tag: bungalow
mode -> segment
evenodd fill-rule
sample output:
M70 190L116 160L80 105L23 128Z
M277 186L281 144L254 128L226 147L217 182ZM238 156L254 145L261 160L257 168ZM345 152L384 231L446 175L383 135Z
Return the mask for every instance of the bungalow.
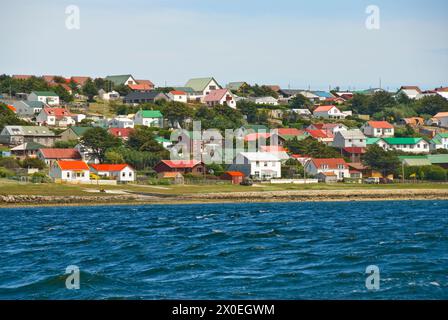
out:
M157 110L139 110L136 114L134 120L135 125L140 125L150 127L157 127L162 128L163 126L163 116L161 112Z
M333 146L341 149L349 147L357 147L366 148L367 138L359 129L350 129L352 130L338 131L335 135L333 143Z
M153 90L154 91L144 92L137 92L139 91L129 93L125 98L124 96L123 102L129 104L151 103L161 100L169 101L170 99L168 95L162 92L155 91Z
M90 170L88 165L83 161L55 161L50 168L49 175L54 180L58 180L70 182L77 182L79 183L86 182L86 183L90 181Z
M335 98L336 97L329 92L323 91L312 91L313 94L317 96L320 101L325 101L329 99Z
M131 182L135 181L135 170L130 166L126 164L90 164L91 172L101 177L106 177L110 179L116 180L119 182Z
M43 126L5 126L0 135L0 143L11 145L20 145L27 142L34 142L39 143L45 146L52 146L56 139L54 132Z
M252 97L248 99L258 105L272 105L276 106L279 105L278 101L279 100L271 96L267 96L263 97Z
M429 142L422 138L409 138L381 138L374 143L386 150L399 150L404 152L413 153L430 153L430 147Z
M28 101L39 101L43 103L51 106L54 105L59 105L60 101L59 102L59 97L55 92L51 91L32 91L28 96Z
M236 102L234 97L232 93L227 89L218 89L216 90L211 90L208 95L205 96L204 101L209 107L213 107L219 105L224 105L234 109L236 109Z
M188 96L186 92L184 91L177 90L173 90L169 92L168 95L171 101L178 102L187 103L188 101Z
M64 108L56 108L44 107L41 111L36 118L36 122L41 125L48 125L53 126L66 127L70 125L75 125L76 123L75 119L75 115L68 110Z
M159 136L156 136L155 139L158 143L162 145L165 149L169 149L173 144L174 143L170 140Z
M61 141L65 141L80 140L85 133L86 132L90 129L92 129L92 127L88 127L72 126L66 130L61 133L60 139Z
M435 118L437 120L437 124L439 127L443 127L448 128L448 112L439 112L432 118Z
M132 91L136 91L143 92L151 91L152 89L149 85L145 84L127 84L128 88Z
M421 126L425 125L425 119L420 117L411 117L409 118L404 118L400 120L400 124L405 125L413 126L414 127Z
M306 117L308 118L312 116L312 114L310 110L308 109L291 109L291 111L297 114L302 117Z
M119 115L109 120L108 126L111 128L134 128L135 122L135 121L131 119L127 116L123 115Z
M267 180L274 178L281 178L281 162L279 158L274 155L270 153L264 152L240 152L235 158L229 168L229 171L238 171L243 173L247 176L253 177L258 179Z
M138 83L137 82L133 77L132 75L128 74L126 75L116 75L106 76L105 80L108 81L112 82L114 85L115 86L125 85L126 86L132 84L130 85L134 85Z
M342 148L342 152L343 156L349 158L351 162L355 163L359 163L361 162L361 158L367 151L368 150L364 147L344 147L346 148Z
M189 94L189 100L193 100L197 102L203 102L204 97L208 95L211 91L223 88L218 84L218 82L212 77L205 78L194 78L189 80L184 86L190 88L194 91Z
M38 151L40 149L46 147L41 144L33 142L27 142L23 144L22 144L11 149L10 148L11 156L21 159L30 158L35 158Z
M14 103L13 101L13 106L16 110L16 114L20 117L25 118L32 118L39 114L42 109L43 109L45 105L43 102L39 101L15 101Z
M132 128L111 128L107 130L109 131L108 132L114 136L126 141L129 139L129 136L133 130Z
M350 177L349 167L345 160L341 158L335 158L317 159L313 158L305 168L304 168L307 173L313 176L317 176L320 173L334 173L337 177L337 181L341 181L345 178Z
M162 160L153 168L157 173L166 172L179 172L183 174L190 174L201 175L205 174L205 165L203 162L195 160Z
M410 99L416 99L418 95L419 95L422 93L421 89L417 86L403 86L398 90L397 95L403 94L409 98Z
M448 133L438 133L431 141L431 148L432 150L443 149L447 149L448 151Z
M361 128L366 136L373 137L393 137L394 135L394 126L386 121L368 121L368 122L364 124Z
M325 183L337 183L338 181L338 175L333 171L329 171L331 172L319 172L316 176L316 177L318 180L318 182Z
M314 117L318 118L331 119L343 119L347 116L339 110L336 106L332 105L329 105L325 106L320 106L315 109L313 113Z
M61 160L66 161L78 160L82 160L81 154L75 149L48 148L43 148L38 150L37 154L36 154L39 159L45 162L47 166L51 166L53 162Z
M244 173L237 171L226 171L221 177L222 180L231 181L232 184L237 185L241 184L243 181L244 177Z

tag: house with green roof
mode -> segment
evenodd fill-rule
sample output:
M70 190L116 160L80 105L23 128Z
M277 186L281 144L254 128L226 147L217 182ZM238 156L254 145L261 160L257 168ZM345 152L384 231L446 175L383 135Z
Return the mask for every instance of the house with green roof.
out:
M185 85L185 87L193 88L191 89L195 92L194 93L189 95L189 100L194 100L198 102L203 102L204 97L208 95L211 91L223 88L218 84L218 82L212 77L208 77L204 78L194 78L189 80Z
M0 134L0 142L7 145L14 146L20 145L24 143L31 142L39 143L48 147L53 145L57 137L50 129L44 126L23 126L9 125L4 127Z
M90 129L92 129L92 127L85 127L77 126L73 126L61 133L61 137L60 140L65 141L76 140L80 140L85 133L86 132Z
M442 167L446 169L448 169L448 154L438 154L434 155L412 156L400 156L398 157L400 161L402 161L404 165L411 166L418 166L437 165Z
M157 127L162 128L163 126L163 116L161 112L157 110L140 110L135 114L134 123L136 125L138 125L150 127Z
M226 88L232 91L236 91L235 92L243 89L249 87L249 84L246 82L231 82L226 85Z
M398 150L409 153L430 153L430 143L423 138L405 137L396 137L394 138L380 138L374 143L386 150Z
M28 96L27 100L30 101L39 101L50 106L60 105L59 104L60 102L59 97L55 92L51 91L32 91Z
M444 149L448 149L448 133L439 133L430 141L431 145L431 150Z
M106 76L105 80L112 82L115 86L126 85L134 85L138 84L131 74L128 74L124 75L114 75Z

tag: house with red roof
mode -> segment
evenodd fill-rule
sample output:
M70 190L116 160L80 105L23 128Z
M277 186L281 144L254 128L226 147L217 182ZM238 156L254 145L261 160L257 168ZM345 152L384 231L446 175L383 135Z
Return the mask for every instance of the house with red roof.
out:
M72 76L69 80L77 84L78 87L80 87L84 86L87 81L92 78L85 76Z
M64 161L60 160L56 161L51 165L49 173L50 177L55 181L60 181L82 183L88 183L90 180L90 170L88 165L83 161Z
M368 122L364 124L361 128L361 129L366 136L371 137L380 137L378 138L387 137L393 137L394 135L394 126L388 122L386 121L368 121Z
M47 164L47 166L52 166L53 162L61 160L65 161L69 161L82 160L81 155L77 149L71 148L66 149L58 148L42 148L37 151L36 156Z
M231 181L232 184L237 185L241 184L243 181L245 175L244 174L244 173L237 171L226 171L221 177L222 181L223 180Z
M349 167L343 158L329 158L319 159L313 158L304 168L308 174L312 176L316 176L321 173L328 174L332 173L336 175L338 181L342 181L345 178L349 178L350 176Z
M136 84L129 84L127 85L132 91L145 92L153 90L153 87L145 83L140 83Z
M342 152L343 156L349 158L351 162L356 163L361 163L361 158L367 151L367 149L363 147L344 147L346 148L342 148Z
M322 106L319 106L314 110L313 115L315 118L334 119L345 119L346 116L340 109L333 105L326 105Z
M132 167L127 164L90 164L91 172L99 176L99 177L116 180L118 182L131 182L135 181L136 176L135 175L135 171Z
M168 93L169 98L173 101L178 102L187 103L188 101L188 95L185 91L179 90L173 90Z
M204 97L204 101L209 107L213 107L217 105L225 105L231 108L236 109L236 101L232 93L227 89L219 89L215 90L211 90L209 94Z
M183 174L187 174L204 175L206 167L204 163L200 161L196 160L162 160L153 168L157 173L166 172L179 172Z
M331 145L332 144L334 139L334 135L330 132L327 132L323 130L317 130L305 129L307 136L309 136L327 145Z
M60 107L53 107L55 108L48 107L44 107L36 117L36 122L41 125L46 125L64 127L77 124L75 119L76 115L72 114L68 109Z
M136 79L137 84L144 85L148 88L150 89L148 90L153 90L155 87L155 85L152 81L148 80L144 80L140 79L138 80Z
M336 132L344 130L348 130L348 127L343 124L339 123L317 123L309 125L307 129L316 130L322 130L328 133L335 134L336 134Z
M129 139L129 136L133 131L135 129L131 128L110 128L109 127L108 132L114 136L126 141Z

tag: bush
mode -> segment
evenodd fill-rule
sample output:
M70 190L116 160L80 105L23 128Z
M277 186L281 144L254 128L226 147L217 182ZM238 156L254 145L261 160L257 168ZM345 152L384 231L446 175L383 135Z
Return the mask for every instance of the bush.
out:
M171 183L172 182L168 179L158 179L152 178L148 180L148 184L151 185L170 185Z
M2 167L0 167L0 178L7 178L11 177L15 175L14 172L6 168Z
M31 175L31 182L34 183L47 183L51 182L51 180L46 174L39 172L37 172Z

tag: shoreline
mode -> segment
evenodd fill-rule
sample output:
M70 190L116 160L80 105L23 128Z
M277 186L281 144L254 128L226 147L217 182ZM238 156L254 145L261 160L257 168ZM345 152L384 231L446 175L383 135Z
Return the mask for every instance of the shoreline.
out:
M37 208L54 206L63 207L90 206L94 207L99 206L114 206L121 205L125 206L152 205L210 204L229 203L252 203L295 202L340 202L381 201L442 200L448 200L448 190L432 189L398 189L394 190L374 189L368 190L305 190L283 191L264 191L217 193L195 194L186 194L167 196L146 195L142 194L137 195L91 196L73 196L69 197L28 195L0 196L0 208L28 208L33 207Z

